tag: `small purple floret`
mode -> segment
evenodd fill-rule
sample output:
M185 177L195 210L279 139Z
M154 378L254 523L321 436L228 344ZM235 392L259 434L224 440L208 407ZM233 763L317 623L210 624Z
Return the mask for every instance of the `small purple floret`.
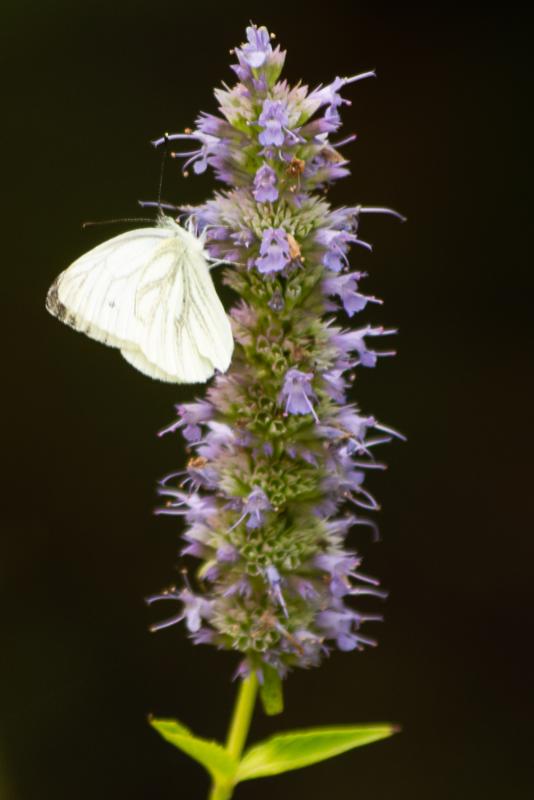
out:
M260 273L267 274L281 271L291 260L290 250L286 232L280 228L268 228L263 232L262 241L260 247L260 257L256 259L255 264Z
M258 202L275 202L278 198L278 190L276 187L277 179L276 174L272 168L265 164L257 170L254 180L254 184L253 195Z
M249 26L246 30L247 38L248 42L239 49L244 61L252 68L256 69L262 66L272 51L269 33L265 27Z
M357 330L353 330L334 335L332 339L340 349L346 353L356 352L359 358L352 366L361 365L367 367L375 367L379 356L391 356L395 355L395 351L374 351L368 348L364 338L368 337L381 336L393 334L394 330L386 329L379 327L366 326L365 328Z
M283 145L288 122L288 116L286 107L283 102L266 99L263 104L262 112L258 120L259 124L263 129L258 138L260 143L265 146L275 146L279 147Z
M306 373L302 372L297 369L292 368L287 371L285 376L283 386L279 396L279 402L284 404L284 409L286 414L291 414L302 415L311 413L317 423L319 421L312 402L317 397L311 385L314 378L313 373Z
M259 487L255 487L243 502L242 509L242 513L236 522L232 526L230 530L235 529L244 519L248 518L246 524L247 529L255 529L261 527L264 521L264 512L272 508L270 501L264 491Z
M323 292L329 296L338 295L348 316L351 317L356 313L364 309L369 302L380 304L383 302L379 299L361 294L358 290L358 281L362 277L362 273L345 273L326 277L323 283Z
M348 265L347 253L351 243L355 243L371 249L370 245L358 239L356 235L348 231L323 228L318 231L316 235L316 241L325 248L322 261L325 267L335 272L339 272Z
M208 401L195 401L197 402L180 404L175 407L179 416L178 420L159 432L158 436L162 436L168 433L183 428L183 435L186 440L191 443L199 441L202 435L200 424L206 422L212 418L213 414L213 407Z
M201 596L193 594L190 590L186 588L179 592L174 591L170 591L148 597L145 602L150 605L154 602L162 600L170 600L181 601L183 604L183 610L178 614L161 623L157 623L151 626L151 631L156 631L173 625L185 619L188 630L193 633L198 632L202 623L202 619L209 619L212 614L212 602L207 600Z

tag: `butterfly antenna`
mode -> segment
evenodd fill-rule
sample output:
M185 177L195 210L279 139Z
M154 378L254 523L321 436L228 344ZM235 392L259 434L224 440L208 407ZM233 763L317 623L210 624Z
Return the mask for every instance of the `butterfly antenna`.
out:
M145 201L139 200L138 203L142 208L151 208L164 209L172 211L179 211L183 207L165 202L151 201Z
M119 218L115 219L96 221L87 221L82 223L81 227L84 229L88 227L95 226L111 224L123 223L138 222L146 222L153 223L153 219L149 218Z
M158 216L163 216L162 204L161 200L162 196L162 192L164 172L168 151L169 139L169 135L166 131L163 136L164 142L164 146L162 155L159 179L158 193L157 198Z

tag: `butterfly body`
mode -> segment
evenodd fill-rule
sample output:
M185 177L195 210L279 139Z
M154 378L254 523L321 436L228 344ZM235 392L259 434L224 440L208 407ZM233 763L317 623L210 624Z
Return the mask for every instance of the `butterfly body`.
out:
M217 369L222 372L229 368L233 347L233 339L229 320L219 299L212 281L202 239L163 214L155 227L133 230L112 238L82 256L58 277L48 292L46 306L49 312L68 325L107 345L118 348L129 363L151 377L169 382L184 383L205 382Z

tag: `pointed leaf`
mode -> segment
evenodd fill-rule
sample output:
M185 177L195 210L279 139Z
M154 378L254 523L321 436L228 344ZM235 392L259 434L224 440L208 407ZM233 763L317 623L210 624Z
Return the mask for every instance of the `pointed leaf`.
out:
M151 719L150 723L164 739L188 755L202 765L210 774L216 780L233 778L237 769L237 761L216 741L203 739L194 735L184 726L176 720L166 719Z
M284 707L282 683L281 679L276 669L263 663L262 669L264 681L260 686L260 695L265 713L271 716L281 713Z
M274 775L287 771L304 767L332 757L357 747L388 737L399 730L396 726L388 724L378 724L359 726L341 726L307 729L276 735L250 748L245 754L238 768L237 782L261 777Z

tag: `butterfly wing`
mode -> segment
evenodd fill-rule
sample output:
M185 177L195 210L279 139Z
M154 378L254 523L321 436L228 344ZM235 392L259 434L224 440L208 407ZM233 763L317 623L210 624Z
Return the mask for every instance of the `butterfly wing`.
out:
M183 334L186 331L201 356L210 360L219 371L224 372L229 368L233 350L233 338L229 319L215 289L205 257L196 248L187 249L183 264L183 271L185 306L183 316L177 320L178 342L180 347L179 360L186 360L186 340Z
M233 346L229 321L216 293L198 240L172 222L164 226L130 231L101 244L79 259L60 275L48 292L47 309L62 321L93 338L120 349L127 361L142 372L160 380L182 383L204 382L213 374L214 368L227 369ZM221 330L205 336L199 346L195 340L195 321L198 315L215 317L219 328L226 326L225 347L220 344ZM195 280L192 270L204 268L208 281ZM197 308L204 302L208 304L208 309ZM200 296L196 294L200 286L203 292Z
M154 282L151 276L144 276L137 288L136 315L146 321L147 334L138 348L122 347L121 351L126 360L142 372L159 379L190 383L206 381L213 373L215 368L223 372L228 369L233 349L233 339L229 320L214 287L202 249L197 240L182 229L178 241L172 240L175 249L176 269L166 287L162 287L160 281Z

